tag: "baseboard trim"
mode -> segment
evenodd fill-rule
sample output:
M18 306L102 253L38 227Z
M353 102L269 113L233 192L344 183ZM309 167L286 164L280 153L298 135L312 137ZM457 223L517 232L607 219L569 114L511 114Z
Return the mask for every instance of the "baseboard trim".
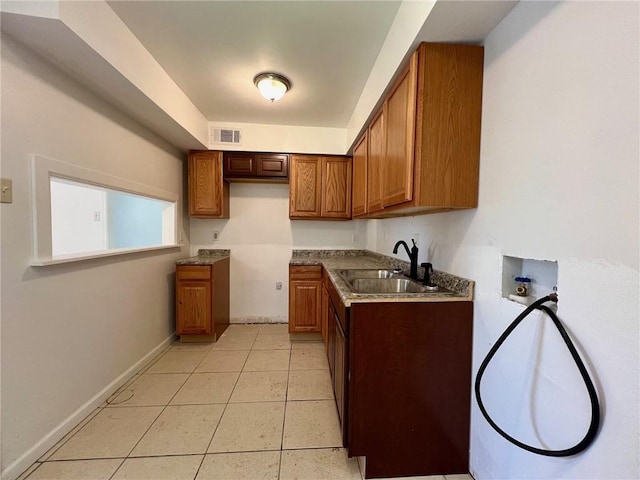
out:
M288 323L288 317L284 316L274 316L270 317L262 316L247 316L243 317L234 317L230 319L230 324L261 324L284 323Z
M79 423L93 411L101 405L142 368L145 364L171 344L176 335L172 334L162 342L80 407L17 459L0 472L0 480L15 480L35 462L57 443Z

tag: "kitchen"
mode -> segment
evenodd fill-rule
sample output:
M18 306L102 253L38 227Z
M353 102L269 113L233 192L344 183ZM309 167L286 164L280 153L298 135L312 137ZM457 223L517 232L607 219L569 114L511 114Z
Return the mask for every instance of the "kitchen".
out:
M231 321L282 322L287 318L287 291L273 288L277 280L285 284L292 249L342 249L363 248L389 256L396 241L419 236L420 261L476 282L474 305L474 373L491 344L521 310L500 296L503 256L558 261L559 314L591 363L604 399L602 431L590 449L575 458L550 460L513 448L491 430L472 403L470 466L475 478L638 478L638 5L634 3L551 3L521 2L481 41L485 48L479 204L477 209L392 219L339 222L288 221L288 186L267 184L231 184L231 214L228 220L181 219L184 246L160 254L147 253L47 267L30 267L32 239L28 157L35 152L183 195L186 180L184 138L194 131L207 142L208 120L161 103L169 99L182 106L180 92L165 90L160 101L149 89L146 93L169 113L151 126L166 133L158 136L123 112L131 102L144 115L155 107L133 96L131 83L122 82L132 67L124 61L117 65L93 64L97 78L75 80L35 55L21 43L46 43L36 25L17 41L3 12L2 75L2 177L13 179L13 204L2 205L2 478L15 478L109 394L121 376L162 344L174 331L173 275L175 262L205 248L231 248ZM393 58L366 89L346 128L263 125L259 122L212 122L213 126L243 128L243 150L345 154L391 76L409 49L390 45L385 53ZM69 56L86 54L87 43L106 57L113 55L99 39L100 28L117 30L107 4L98 3L82 18L66 4L46 15L67 15L83 42L55 30L48 48L66 47ZM392 31L413 37L399 44L410 45L429 15L427 5L402 3ZM539 366L554 396L583 396L554 383L554 352L550 364ZM515 411L512 425L517 431L528 411ZM155 65L147 58L146 75L155 80ZM486 388L502 392L499 382ZM523 339L522 348L528 351L530 339ZM121 93L115 99L110 83ZM95 83L89 91L81 83ZM294 83L291 94L303 87Z

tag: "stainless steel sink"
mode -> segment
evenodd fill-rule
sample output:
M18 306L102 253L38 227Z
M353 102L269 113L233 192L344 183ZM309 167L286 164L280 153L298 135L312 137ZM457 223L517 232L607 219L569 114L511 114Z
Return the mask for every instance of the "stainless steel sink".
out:
M391 270L377 269L352 269L350 270L341 270L339 273L354 293L361 294L377 295L384 294L408 295L415 294L430 294L436 296L450 296L455 294L448 290L435 287L426 287L421 283L407 277L401 273L397 273Z
M339 271L340 275L347 281L349 281L356 278L361 279L387 279L400 277L404 276L400 273L397 273L392 270L380 269L351 269L349 270L343 270Z
M425 290L421 284L408 279L399 278L385 279L368 279L356 278L349 282L355 292L362 293L382 294L393 293L399 294L410 293L424 293Z

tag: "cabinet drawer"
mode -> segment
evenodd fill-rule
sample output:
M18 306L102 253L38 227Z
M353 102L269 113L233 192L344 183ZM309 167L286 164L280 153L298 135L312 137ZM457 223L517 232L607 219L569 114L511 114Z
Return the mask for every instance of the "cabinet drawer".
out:
M176 275L179 280L207 280L211 279L211 266L190 266L178 266L176 269Z
M320 280L322 277L322 266L290 266L289 275L290 273L290 279L305 279Z

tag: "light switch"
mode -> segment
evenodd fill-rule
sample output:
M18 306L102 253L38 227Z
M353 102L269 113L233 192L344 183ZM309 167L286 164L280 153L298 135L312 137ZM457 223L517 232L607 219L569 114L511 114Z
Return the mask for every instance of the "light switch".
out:
M12 203L12 180L7 178L0 178L0 203Z

